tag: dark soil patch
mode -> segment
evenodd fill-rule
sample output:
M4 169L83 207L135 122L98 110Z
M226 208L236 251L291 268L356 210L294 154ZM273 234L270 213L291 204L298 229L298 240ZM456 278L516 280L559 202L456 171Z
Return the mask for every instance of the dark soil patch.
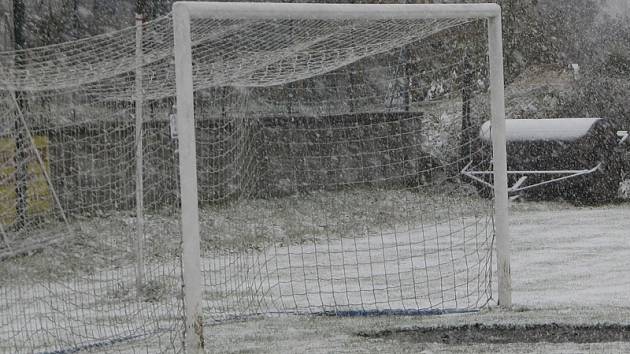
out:
M449 327L418 327L372 332L363 332L357 333L358 336L372 339L390 339L410 342L425 343L464 344L484 343L493 344L522 343L537 343L541 342L554 343L591 343L614 342L630 342L630 325L603 324L599 325L571 325L551 323L550 324L516 325L484 325L478 324Z

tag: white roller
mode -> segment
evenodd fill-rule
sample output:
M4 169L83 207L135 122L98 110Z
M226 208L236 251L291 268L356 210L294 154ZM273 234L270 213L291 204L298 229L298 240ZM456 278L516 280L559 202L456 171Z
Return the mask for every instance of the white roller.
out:
M506 138L508 142L541 141L574 141L587 135L591 129L601 118L557 118L553 119L510 119L506 120ZM491 141L491 122L487 121L482 126L480 132L481 138L486 141Z

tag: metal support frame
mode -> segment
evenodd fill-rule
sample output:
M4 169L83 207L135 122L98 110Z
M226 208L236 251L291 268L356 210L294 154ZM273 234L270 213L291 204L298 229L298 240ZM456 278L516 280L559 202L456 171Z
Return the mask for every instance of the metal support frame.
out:
M585 175L591 174L601 169L602 164L600 161L594 168L579 170L555 170L539 171L535 170L529 171L507 171L507 175L521 175L522 177L515 184L508 188L508 193L513 193L569 179ZM461 173L466 176L493 189L493 184L477 176L487 176L493 174L493 171L485 171L469 170L472 163L472 161L462 169ZM551 179L541 182L521 187L529 175L562 175L562 177L551 178Z
M135 154L136 160L136 186L135 190L136 198L136 236L135 240L136 272L136 288L138 298L142 297L145 276L144 261L144 209L143 154L143 108L144 100L143 96L144 92L142 87L143 83L143 32L144 18L142 14L136 14L136 53L135 90L135 144L136 150Z
M203 282L201 271L197 189L197 169L194 118L192 49L191 44L191 19L200 18L229 19L360 20L397 20L464 18L488 19L488 33L490 72L490 101L493 129L492 134L494 158L495 224L498 277L498 304L503 307L511 307L510 242L508 224L508 201L504 90L502 30L500 6L493 3L479 4L358 4L286 3L237 3L184 1L175 3L173 7L177 101L177 126L179 138L179 151L182 222L184 302L185 312L185 348L188 353L200 353L204 348L201 289Z

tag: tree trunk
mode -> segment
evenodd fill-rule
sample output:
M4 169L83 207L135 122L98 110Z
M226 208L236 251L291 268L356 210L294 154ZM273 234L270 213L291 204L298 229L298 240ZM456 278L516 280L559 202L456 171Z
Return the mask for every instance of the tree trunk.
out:
M81 35L80 27L80 19L78 5L79 0L73 0L73 25L72 23L73 36L75 39L79 39Z
M473 83L474 79L472 74L472 66L470 62L470 58L465 54L464 56L462 68L463 73L461 93L462 97L462 115L461 130L460 153L460 159L464 165L465 163L472 160L473 146L472 148L473 134L471 115L471 101L473 94Z
M19 117L19 113L15 111L15 144L16 150L15 157L16 169L15 173L16 187L16 216L15 225L18 230L24 229L26 223L28 202L27 197L28 172L27 155L27 144L24 132L24 127ZM14 48L17 50L24 49L25 40L24 36L25 8L23 0L13 0L14 27ZM25 103L23 92L17 91L15 93L18 106L24 113ZM18 52L15 56L15 67L18 68L23 65L25 59L22 53Z
M147 12L147 0L136 0L136 14L139 15L146 16Z

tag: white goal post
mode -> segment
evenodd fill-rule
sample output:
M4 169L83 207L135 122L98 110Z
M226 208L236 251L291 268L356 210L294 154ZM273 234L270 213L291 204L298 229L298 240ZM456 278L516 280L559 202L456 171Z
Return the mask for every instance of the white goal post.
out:
M313 4L261 3L176 2L173 8L177 102L177 127L179 139L179 165L181 180L181 204L182 212L184 301L186 321L185 338L187 352L201 352L203 343L202 290L203 285L202 272L197 174L197 165L193 68L193 42L191 38L191 21L203 19L226 20L263 20L270 19L335 21L340 20L403 20L460 18L487 19L488 27L490 102L492 124L494 180L494 224L496 240L498 279L498 305L506 307L511 306L510 281L510 244L508 228L508 200L505 131L504 86L502 48L501 15L500 7L494 4L387 5Z

